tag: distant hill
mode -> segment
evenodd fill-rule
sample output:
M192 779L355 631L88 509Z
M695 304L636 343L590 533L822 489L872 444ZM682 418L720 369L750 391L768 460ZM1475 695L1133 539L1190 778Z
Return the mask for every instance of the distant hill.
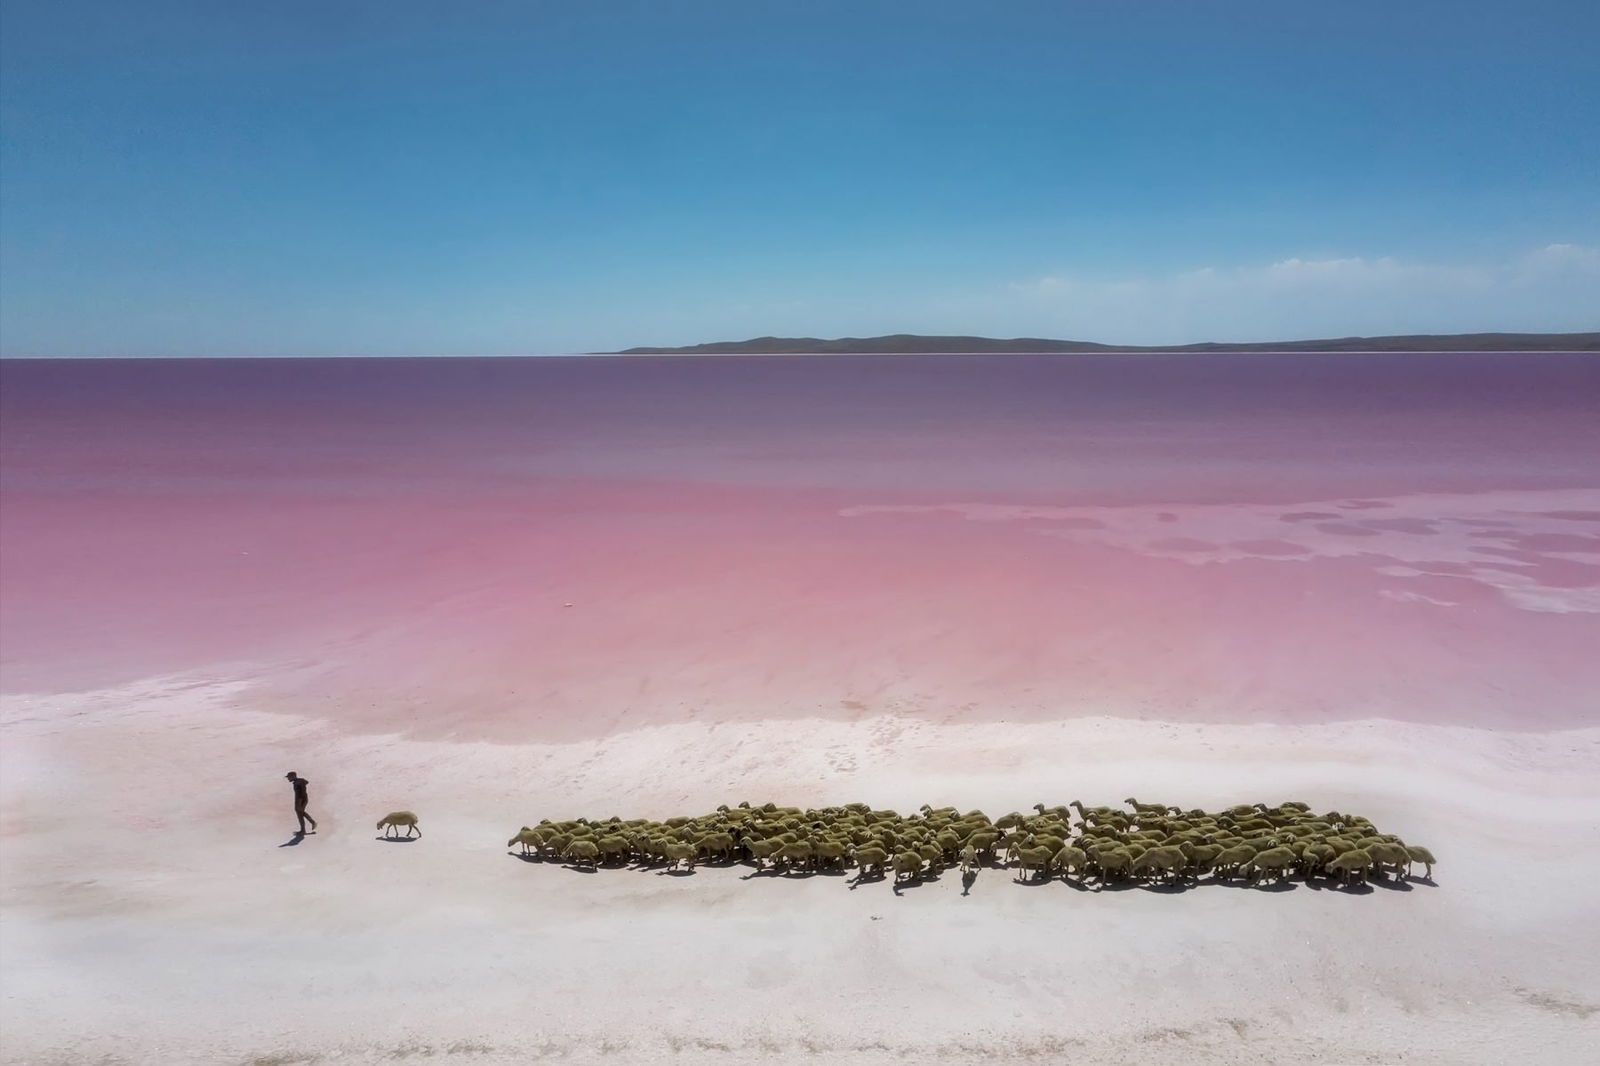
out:
M760 337L742 341L717 342L681 347L636 347L617 352L592 354L868 354L1229 352L1528 351L1600 351L1600 333L1479 333L1475 334L1354 337L1259 343L1206 342L1177 346L1119 346L1090 342L1032 338L999 339L973 336L933 336L902 334L865 338Z

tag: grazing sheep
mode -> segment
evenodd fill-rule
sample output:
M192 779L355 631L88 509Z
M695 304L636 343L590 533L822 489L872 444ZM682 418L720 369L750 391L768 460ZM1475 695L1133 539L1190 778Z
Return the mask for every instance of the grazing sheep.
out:
M1359 882L1365 879L1367 873L1374 865L1371 855L1364 850L1359 848L1346 851L1327 863L1324 867L1330 875L1342 875L1345 880Z
M1328 862L1338 856L1338 851L1332 846L1325 842L1315 842L1304 845L1300 850L1301 856L1301 869L1303 874L1308 877L1323 870Z
M1052 858L1052 865L1061 872L1063 878L1075 873L1081 881L1089 861L1089 856L1083 848L1067 845L1059 849Z
M1406 846L1407 857L1406 870L1406 876L1411 876L1411 864L1416 863L1423 863L1426 868L1424 876L1426 880L1432 880L1432 868L1436 861L1430 850L1421 846Z
M575 866L587 865L593 867L597 867L600 859L600 850L595 840L585 839L578 839L569 844L561 856Z
M407 827L406 837L410 837L415 830L417 838L421 836L417 815L409 811L395 811L387 815L377 823L376 828L384 831L385 836L392 836L392 831L402 826Z
M580 866L693 867L698 859L737 858L761 868L768 862L793 870L858 865L858 882L893 865L897 882L957 863L967 878L1001 852L1018 863L1018 880L1048 879L1056 870L1069 879L1093 873L1104 882L1129 876L1181 880L1211 872L1220 880L1243 872L1253 880L1284 876L1359 878L1375 871L1410 877L1415 863L1423 863L1431 878L1433 856L1425 848L1409 847L1396 835L1382 834L1366 819L1338 812L1317 815L1298 802L1243 804L1215 814L1141 802L1128 798L1132 811L1085 807L1078 800L1063 808L1036 804L1032 815L1013 812L993 822L982 811L928 806L910 817L858 803L805 809L746 803L693 817L540 820L535 827L524 826L508 843L526 857L562 858ZM408 827L407 837L421 832L411 812L394 812L378 828Z
M1400 876L1409 867L1410 857L1406 848L1399 844L1380 839L1368 839L1361 842L1359 846L1370 854L1378 871L1391 870L1396 876Z

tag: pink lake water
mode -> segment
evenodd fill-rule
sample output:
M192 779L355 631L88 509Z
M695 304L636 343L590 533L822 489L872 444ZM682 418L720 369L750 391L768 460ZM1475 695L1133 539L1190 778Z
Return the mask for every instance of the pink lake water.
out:
M948 721L1018 721L1093 713L1188 722L1320 722L1375 717L1536 731L1600 723L1600 358L1590 354L1490 354L7 361L0 373L0 682L7 692L69 692L171 675L251 679L250 704L326 716L347 727L505 740L586 736L658 722L895 713Z

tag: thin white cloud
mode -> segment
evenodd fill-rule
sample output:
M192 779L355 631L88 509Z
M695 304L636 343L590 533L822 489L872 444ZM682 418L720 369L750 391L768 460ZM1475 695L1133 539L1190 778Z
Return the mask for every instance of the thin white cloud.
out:
M1501 331L1572 331L1600 329L1600 249L1558 242L1498 264L1417 263L1392 257L1286 258L1266 265L1205 268L1167 275L1109 279L1083 274L1056 274L1010 285L984 309L978 300L967 306L992 322L1002 319L1030 328L1004 329L1006 334L1030 333L1128 343L1172 343L1203 340L1265 340L1360 334Z

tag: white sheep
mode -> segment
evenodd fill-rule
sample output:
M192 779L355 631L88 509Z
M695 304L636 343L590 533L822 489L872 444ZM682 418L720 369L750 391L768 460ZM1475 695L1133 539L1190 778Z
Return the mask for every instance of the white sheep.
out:
M376 829L384 831L385 836L390 836L394 830L402 826L407 828L406 837L411 837L414 830L417 837L421 836L417 815L409 811L393 811L377 822Z

